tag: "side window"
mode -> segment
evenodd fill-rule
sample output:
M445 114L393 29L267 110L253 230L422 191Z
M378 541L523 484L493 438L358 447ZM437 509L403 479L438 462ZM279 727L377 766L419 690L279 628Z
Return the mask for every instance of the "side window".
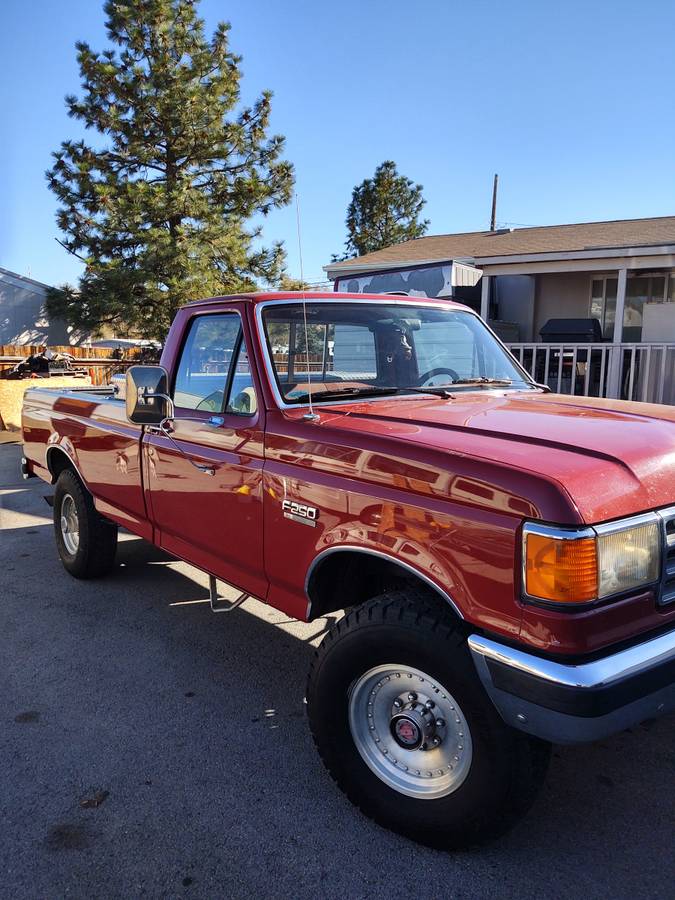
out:
M174 393L174 402L178 408L218 413L222 411L234 354L238 345L241 326L239 317L235 312L218 315L205 315L197 317L193 320L180 360L177 372Z
M247 350L242 340L231 383L227 412L242 415L253 415L257 410L257 400L253 383Z

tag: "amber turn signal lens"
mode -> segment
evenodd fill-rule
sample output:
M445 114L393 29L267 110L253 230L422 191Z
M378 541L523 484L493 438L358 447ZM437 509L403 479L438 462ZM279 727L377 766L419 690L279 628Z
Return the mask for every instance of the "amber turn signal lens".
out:
M592 537L572 539L563 539L534 533L526 534L525 584L527 595L546 600L564 603L579 603L595 600L598 596L598 569L596 539Z

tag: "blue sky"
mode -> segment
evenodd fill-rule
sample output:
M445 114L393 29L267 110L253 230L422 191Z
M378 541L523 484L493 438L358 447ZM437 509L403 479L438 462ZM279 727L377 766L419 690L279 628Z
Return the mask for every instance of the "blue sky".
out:
M341 250L345 238L344 219L352 188L386 158L395 160L401 172L424 185L431 234L487 228L493 172L500 174L499 223L532 225L675 214L675 67L671 46L675 25L673 0L564 2L400 2L396 0L343 0L339 5L292 0L203 0L200 10L210 29L222 18L232 22L232 47L243 56L243 99L251 99L264 87L274 90L272 126L287 137L286 156L295 164L302 222L305 277L317 281L332 253ZM66 117L63 96L80 89L73 42L83 38L96 50L106 47L101 4L95 0L5 0L2 12L0 102L0 265L49 283L76 281L81 266L56 243L55 203L43 176L61 140L79 135L79 125ZM294 208L271 213L265 224L265 237L286 242L289 274L299 275Z

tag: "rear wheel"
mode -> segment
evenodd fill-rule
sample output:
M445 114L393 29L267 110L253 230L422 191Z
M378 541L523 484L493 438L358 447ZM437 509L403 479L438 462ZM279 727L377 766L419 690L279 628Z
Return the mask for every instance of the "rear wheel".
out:
M53 509L56 543L60 558L67 571L74 576L82 579L99 577L109 572L114 564L117 541L117 526L101 516L95 508L92 497L73 470L67 469L60 473L56 484Z
M385 827L432 847L453 849L475 845L503 833L529 809L544 778L551 747L504 725L479 681L463 634L443 609L425 606L425 598L392 591L355 609L333 627L317 651L310 673L307 700L312 734L328 771L350 799L366 814Z

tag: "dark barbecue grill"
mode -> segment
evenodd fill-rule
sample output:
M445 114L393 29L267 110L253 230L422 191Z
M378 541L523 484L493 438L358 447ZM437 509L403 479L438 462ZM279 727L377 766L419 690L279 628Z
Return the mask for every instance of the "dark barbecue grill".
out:
M603 341L602 329L599 320L592 318L551 318L544 324L539 333L542 342L556 344L597 344ZM599 353L594 354L593 351L578 350L575 357L573 349L562 348L561 390L571 392L574 384L574 394L583 393L588 367L590 366L588 377L589 393L596 394L599 387L601 362ZM551 389L556 390L560 368L560 349L552 349L549 355L548 382ZM536 379L543 382L547 374L544 370L545 361L537 365Z
M555 318L547 321L539 331L542 342L549 343L601 343L603 339L601 326L599 320L592 318Z

